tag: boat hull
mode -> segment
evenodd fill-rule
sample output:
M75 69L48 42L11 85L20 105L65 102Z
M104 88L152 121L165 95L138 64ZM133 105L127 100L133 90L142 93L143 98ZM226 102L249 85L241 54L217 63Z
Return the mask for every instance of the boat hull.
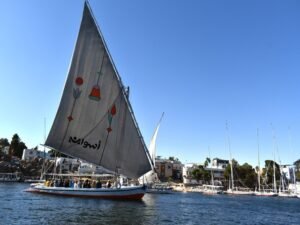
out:
M278 194L273 192L254 192L254 195L257 196L273 197L279 196L278 195Z
M157 189L150 188L148 189L147 189L146 193L153 194L171 194L175 192L173 190L163 189L165 190Z
M205 190L200 193L202 193L206 195L216 195L223 194L223 191L215 190Z
M254 192L250 191L226 191L226 194L233 195L254 195Z
M278 195L280 197L292 198L296 198L298 196L295 194L289 193L279 192Z
M61 196L77 197L90 198L97 198L116 199L139 200L144 196L146 189L144 186L125 187L117 188L76 188L54 187L46 187L43 185L35 185L26 190L28 192L40 194L54 195Z

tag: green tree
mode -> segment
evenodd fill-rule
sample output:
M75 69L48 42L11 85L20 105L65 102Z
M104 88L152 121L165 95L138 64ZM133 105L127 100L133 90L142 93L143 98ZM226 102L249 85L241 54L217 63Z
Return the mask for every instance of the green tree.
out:
M19 136L17 135L19 134L14 134L12 138L10 146L9 153L11 156L16 155L17 150L18 152L18 147L20 143L21 140Z
M237 167L237 175L239 183L239 185L248 187L249 188L254 188L256 183L256 175L255 170L252 166L247 163L245 163L242 165Z
M280 169L279 165L275 162L272 160L265 160L265 167L262 174L264 181L265 184L272 185L273 183L273 164L275 163L275 174L276 180L280 180Z
M199 166L193 170L192 173L192 177L198 181L201 180L205 181L206 183L210 182L211 178L211 176L210 172L205 170L203 166Z
M210 158L207 157L204 163L204 167L207 167L211 161Z
M198 181L202 179L202 173L199 167L195 169L192 171L192 177Z
M202 172L203 176L202 174L203 178L204 182L205 180L205 183L209 183L211 180L211 175L210 171L204 170L204 168Z
M296 170L300 171L300 159L298 159L298 160L294 162L294 164L296 168Z
M296 180L299 181L300 181L300 171L299 171L297 172L296 172L295 176L296 174Z
M10 155L12 156L16 156L20 158L22 157L23 151L23 150L27 148L26 144L23 142L21 140L18 134L14 134L12 138L9 151L10 151Z
M22 158L23 153L24 149L27 149L27 147L25 143L21 141L18 146L16 154L17 157Z

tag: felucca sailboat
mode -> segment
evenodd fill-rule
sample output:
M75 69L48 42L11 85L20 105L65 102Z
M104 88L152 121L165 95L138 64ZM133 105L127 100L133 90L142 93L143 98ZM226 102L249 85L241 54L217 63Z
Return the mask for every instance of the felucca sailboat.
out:
M81 159L93 164L101 166L118 174L121 174L129 178L136 179L151 170L151 159L136 121L128 98L128 94L115 67L104 40L103 36L94 19L89 4L85 0L82 20L70 68L59 107L53 124L46 141L44 145L63 153L72 157ZM145 190L145 185L131 186L123 186L119 184L108 188L82 188L60 187L49 187L45 185L37 185L32 187L29 191L40 193L60 195L93 197L139 199L143 197Z

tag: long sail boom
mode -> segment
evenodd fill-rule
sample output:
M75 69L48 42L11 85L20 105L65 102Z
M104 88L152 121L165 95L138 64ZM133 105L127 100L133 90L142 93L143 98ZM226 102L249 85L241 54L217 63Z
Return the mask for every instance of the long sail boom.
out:
M135 118L131 105L125 92L123 84L110 55L100 30L96 23L89 6L86 1L85 3L82 20L69 72L59 107L53 124L46 141L45 145L71 156L82 159L94 164L103 166L105 168L122 174L129 177L137 178L151 169L151 159Z

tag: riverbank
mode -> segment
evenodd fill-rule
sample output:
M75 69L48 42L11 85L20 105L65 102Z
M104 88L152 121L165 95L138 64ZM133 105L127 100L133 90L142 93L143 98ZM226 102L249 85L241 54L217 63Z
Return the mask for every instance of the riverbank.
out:
M36 179L40 177L43 165L43 159L39 158L37 158L29 162L24 161L16 157L11 158L7 156L2 156L0 160L0 173L18 173L20 177L21 176L22 180L29 179ZM46 168L50 168L53 167L53 162L46 160L45 165Z

